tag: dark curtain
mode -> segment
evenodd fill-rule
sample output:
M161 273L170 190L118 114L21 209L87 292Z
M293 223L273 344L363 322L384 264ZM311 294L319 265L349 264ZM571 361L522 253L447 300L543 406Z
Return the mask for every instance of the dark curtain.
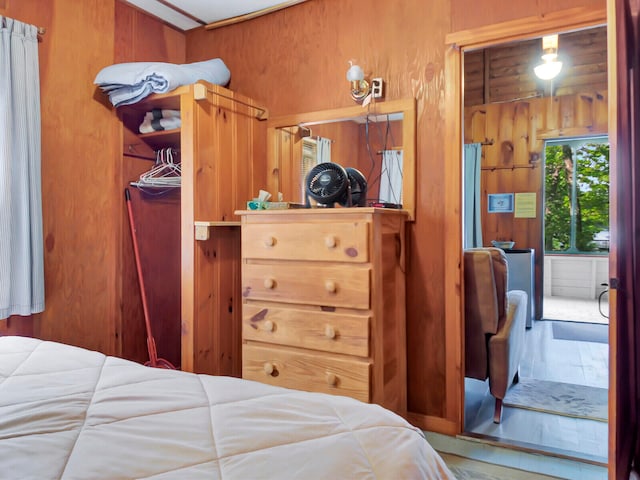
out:
M639 64L640 44L638 17L640 0L616 0L616 36L617 70L617 136L616 143L617 153L614 159L616 198L614 217L615 221L615 241L614 274L616 278L611 278L611 286L616 289L616 363L617 367L616 390L616 415L609 420L615 422L615 464L618 478L627 479L632 468L640 472L640 451L638 421L639 376L640 366L638 351L640 322L638 316L640 312L640 292L637 287L640 276L640 135L640 76Z

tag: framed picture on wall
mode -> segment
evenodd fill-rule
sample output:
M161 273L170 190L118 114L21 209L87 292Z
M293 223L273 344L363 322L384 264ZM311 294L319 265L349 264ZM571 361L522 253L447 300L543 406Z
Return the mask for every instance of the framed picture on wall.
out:
M508 213L513 212L514 204L514 197L513 193L503 193L499 194L488 194L488 213Z

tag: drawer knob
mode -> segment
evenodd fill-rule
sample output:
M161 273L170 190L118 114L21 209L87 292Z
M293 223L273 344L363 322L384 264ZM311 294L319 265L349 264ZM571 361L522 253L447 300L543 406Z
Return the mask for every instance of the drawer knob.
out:
M278 372L276 367L273 363L269 362L265 362L263 366L264 373L268 376L272 376L273 377L278 376Z
M329 386L336 386L338 381L338 380L337 376L334 373L328 372L326 374L326 381Z
M330 339L334 339L336 336L336 332L334 328L330 325L326 325L325 328L325 336Z
M274 327L275 327L274 323L270 320L268 320L264 322L263 326L263 330L269 332L270 332L274 331Z
M335 282L331 280L327 280L325 283L325 288L327 292L331 293L335 293L337 290L337 286Z
M270 277L266 277L268 278L265 278L263 284L266 289L271 289L275 288L276 283L274 278Z
M329 235L325 237L325 244L327 248L335 248L337 244L337 240L335 236L333 235Z
M267 247L270 247L275 245L276 243L276 238L272 236L268 236L264 241L264 245Z

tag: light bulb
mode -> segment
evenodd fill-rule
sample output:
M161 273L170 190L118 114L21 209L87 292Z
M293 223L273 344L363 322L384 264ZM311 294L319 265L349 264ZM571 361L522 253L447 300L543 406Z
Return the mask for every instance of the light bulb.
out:
M550 80L556 77L560 72L562 68L562 62L556 61L546 61L539 65L534 68L535 75L539 78L543 80Z
M355 65L350 61L350 67L347 72L346 77L351 85L350 89L352 98L357 102L364 102L367 96L370 92L370 85L365 79L364 71L359 65Z
M557 61L558 56L557 52L558 48L558 35L543 36L542 43L543 54L541 57L543 62L534 68L535 75L542 80L550 80L556 77L560 72L562 68L562 62Z
M354 65L352 64L348 70L346 76L347 80L351 82L355 81L359 81L364 79L364 72L360 66L358 65Z

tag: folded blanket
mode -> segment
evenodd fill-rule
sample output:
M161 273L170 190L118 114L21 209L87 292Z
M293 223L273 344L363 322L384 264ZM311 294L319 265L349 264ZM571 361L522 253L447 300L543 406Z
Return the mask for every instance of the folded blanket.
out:
M134 104L152 93L165 93L183 85L191 84L201 80L220 85L226 85L230 78L230 72L221 59L212 59L210 60L188 64L176 64L157 62L136 62L115 64L104 68L98 73L94 81L104 92L108 93L111 103L115 106Z
M145 119L153 120L154 119L167 118L180 117L180 110L158 109L154 109L145 113Z
M139 127L140 133L150 133L156 131L169 130L179 128L181 125L181 120L179 117L161 118L149 118L145 117L144 121L142 123Z

